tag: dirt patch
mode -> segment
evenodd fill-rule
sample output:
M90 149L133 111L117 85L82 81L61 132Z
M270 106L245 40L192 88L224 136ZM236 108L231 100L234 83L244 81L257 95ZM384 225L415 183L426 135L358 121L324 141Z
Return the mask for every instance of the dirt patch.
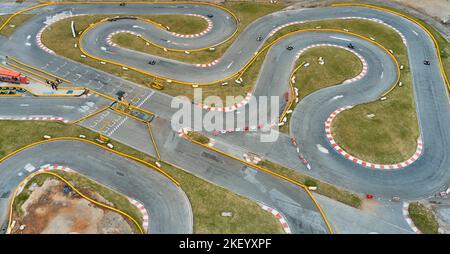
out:
M374 199L363 199L361 205L361 210L368 213L373 214L374 214L379 207L380 207L380 203L378 200Z
M87 234L130 234L134 232L132 227L128 221L118 213L100 207L81 197L59 180L47 178L41 186L34 185L30 186L31 194L21 207L22 213L14 213L13 218L16 222L12 232L14 234L66 234L70 233ZM98 194L91 190L82 190L82 192L95 199L107 204L106 200Z

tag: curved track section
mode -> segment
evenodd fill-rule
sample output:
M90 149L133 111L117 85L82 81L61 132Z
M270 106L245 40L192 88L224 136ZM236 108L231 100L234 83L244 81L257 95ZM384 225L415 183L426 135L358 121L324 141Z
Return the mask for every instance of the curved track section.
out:
M141 107L150 110L165 119L170 119L176 110L170 107L172 97L104 74L58 56L48 54L31 41L29 47L22 46L29 36L33 39L45 24L46 19L62 12L74 14L125 14L132 15L153 13L158 14L193 13L203 15L212 13L214 29L203 36L189 39L177 37L157 27L134 20L125 20L101 23L88 30L82 38L82 48L97 58L120 63L153 75L175 80L189 85L216 82L234 75L243 69L256 53L261 51L266 39L273 35L274 29L298 22L347 18L361 18L383 23L401 33L402 39L407 45L416 108L424 152L418 160L403 169L387 171L371 169L347 160L332 148L325 135L324 122L338 108L375 101L392 88L399 78L398 64L389 52L373 41L340 31L305 31L291 34L276 42L269 48L253 92L254 96L282 96L289 88L289 76L294 67L296 53L285 50L288 44L300 49L316 44L332 44L344 46L350 41L354 44L359 54L365 59L370 70L365 76L358 80L320 90L304 98L296 107L290 121L291 132L302 145L306 156L312 163L314 170L308 173L313 176L358 192L368 192L385 197L400 196L407 199L424 197L441 190L450 183L450 157L448 153L450 146L450 113L448 93L441 71L435 45L425 30L409 20L389 12L365 7L345 6L280 11L258 19L249 25L235 40L216 65L205 68L197 68L190 64L118 48L102 49L109 34L117 30L138 31L136 26L143 27L139 32L149 40L164 47L180 50L195 50L202 47L211 47L228 38L234 33L236 25L228 12L206 5L182 3L141 5L127 4L127 8L121 8L115 5L101 5L94 9L95 4L52 5L38 10L38 15L16 30L15 34L0 47L0 54L10 54L40 68L44 67L54 73L64 75L76 83L115 97L117 91L146 95L155 93L150 101L142 101ZM296 152L290 145L289 138L283 135L274 143L260 143L253 133L249 134L237 133L216 138L217 144L229 150L237 147L263 154L269 159L299 170L306 170L299 162ZM84 73L72 76L61 69L62 65ZM233 190L240 188L217 178L214 181ZM159 65L148 65L149 58L159 58ZM108 76L108 86L98 81L101 75ZM330 151L327 155L316 148L319 143ZM423 59L430 60L431 66L423 66ZM255 40L258 35L263 37L262 41ZM345 95L338 99L334 97L338 95ZM264 187L271 186L266 181ZM190 147L186 144L185 151Z
M1 193L11 194L22 180L31 173L24 169L27 164L31 164L36 168L49 164L59 164L76 169L80 173L125 195L141 202L153 217L149 225L150 233L192 233L193 226L192 221L192 213L189 201L183 191L167 178L153 170L142 165L96 146L79 141L53 141L28 148L4 160L0 165L0 187ZM9 202L10 198L0 198L0 217L2 224L7 223L7 216L9 212Z

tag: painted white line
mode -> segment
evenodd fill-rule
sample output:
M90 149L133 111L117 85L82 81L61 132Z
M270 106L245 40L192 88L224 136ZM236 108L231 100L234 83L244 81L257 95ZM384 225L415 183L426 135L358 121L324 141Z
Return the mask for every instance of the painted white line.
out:
M346 41L347 41L351 42L352 40L347 39L339 37L331 36L329 37L335 39Z
M318 144L316 145L318 150L323 153L328 154L329 154L328 148L327 150L326 148L319 144Z
M232 61L227 67L227 69L229 69L233 63L235 61Z
M339 99L345 97L342 95L338 95L336 96L335 96L331 99L334 100Z

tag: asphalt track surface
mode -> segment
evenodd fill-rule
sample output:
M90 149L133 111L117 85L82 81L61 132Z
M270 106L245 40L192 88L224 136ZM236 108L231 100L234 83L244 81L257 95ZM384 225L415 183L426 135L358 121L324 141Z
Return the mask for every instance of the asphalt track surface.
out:
M25 165L30 164L36 167L48 164L55 164L67 166L90 178L139 201L144 205L150 215L149 233L192 233L192 217L190 204L184 192L171 181L155 171L143 165L93 145L78 141L52 141L25 150L7 159L1 164L2 176L0 185L2 194L15 189L18 185L29 173L24 170ZM5 222L8 215L9 205L8 199L0 199L1 221ZM23 160L24 155L27 159Z
M331 7L311 9L283 10L263 17L250 24L236 39L216 66L199 68L192 65L106 45L105 37L112 31L125 29L141 33L150 41L173 48L190 50L199 47L213 45L232 34L236 28L230 15L224 11L210 6L193 4L170 4L139 5L127 4L126 8L110 5L94 5L73 4L67 5L55 5L35 10L36 16L16 30L9 40L0 36L0 55L9 55L72 81L74 86L84 86L114 97L118 91L125 91L136 100L135 104L159 115L161 128L156 132L158 142L163 144L162 155L165 160L172 162L201 177L248 197L264 202L285 214L294 232L325 232L324 225L299 218L273 195L267 195L267 190L275 190L289 197L292 186L259 173L266 180L256 182L253 186L236 180L243 177L232 170L225 169L243 167L214 154L205 158L203 149L176 137L175 133L169 129L169 121L176 110L169 107L173 98L160 92L147 89L64 58L46 53L37 46L34 38L49 17L62 12L73 14L174 14L178 13L213 14L213 30L200 38L183 39L175 37L161 29L139 21L127 20L102 23L87 32L82 41L83 48L93 56L120 62L155 75L185 82L205 83L220 80L240 70L245 64L262 46L273 28L295 21L309 21L355 17L381 20L399 30L406 37L417 112L421 134L424 144L424 153L419 160L403 169L386 171L370 169L353 163L336 153L324 136L324 121L337 108L376 100L390 87L397 77L395 65L386 52L369 42L351 35L331 31L305 32L290 36L278 42L269 50L258 78L254 96L281 96L287 91L289 74L294 67L295 55L298 50L312 44L325 43L345 46L349 39L368 63L369 72L361 80L320 90L306 97L295 109L290 123L292 133L303 146L304 152L314 169L306 172L313 176L359 193L372 193L385 200L395 195L407 200L427 197L445 189L449 184L449 172L450 117L448 93L440 72L435 48L427 34L412 22L388 12L362 7ZM253 151L281 164L301 171L305 171L289 141L289 137L282 134L275 143L257 142L261 133L234 133L217 137L217 145L223 150L241 157L243 151ZM142 147L145 152L154 154L140 142L131 142L126 136L142 133L136 123L128 129L129 119L112 137L138 149ZM313 207L308 203L308 197L297 199L294 205L314 211ZM37 105L46 105L46 100L29 97ZM329 150L329 154L324 154L317 149L317 143ZM149 59L159 59L157 66L147 65ZM296 49L291 52L285 50L287 45L294 45ZM431 66L422 65L424 58L430 60ZM393 221L400 220L395 208L395 213ZM260 35L265 39L260 42L255 39ZM345 95L338 99L333 99L338 95ZM32 46L23 46L27 41ZM12 114L16 107L11 107ZM86 126L97 131L93 126Z

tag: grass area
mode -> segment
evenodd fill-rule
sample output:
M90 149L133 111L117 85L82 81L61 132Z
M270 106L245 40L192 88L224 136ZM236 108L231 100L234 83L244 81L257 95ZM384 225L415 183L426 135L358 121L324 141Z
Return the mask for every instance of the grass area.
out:
M208 144L210 140L209 139L209 138L203 135L193 131L188 131L187 136L193 140L194 140L202 144Z
M346 80L357 76L362 70L362 64L358 57L352 53L346 50L334 47L317 47L308 50L300 56L295 65L296 66L303 62L311 64L307 67L300 68L296 73L294 87L298 88L299 94L299 102L308 95L323 88L339 84ZM289 121L280 128L280 132L289 133ZM323 57L325 64L321 65L318 60L319 57ZM291 115L287 114L288 121Z
M120 210L128 214L133 218L142 226L142 216L138 208L131 204L126 197L102 185L79 174L59 171L52 171L61 176L75 186L80 192L93 199L101 203L105 203L85 193L93 191L101 196L106 200L112 204L111 206ZM23 213L21 207L31 194L30 187L34 184L41 186L48 179L55 179L61 182L61 180L52 175L40 174L42 175L37 175L28 181L23 191L15 198L13 205L13 211L19 215ZM139 232L139 230L134 223L124 216L123 216L131 226L135 232Z
M208 25L205 19L200 17L184 15L153 15L148 18L153 21L169 27L169 31L181 34L194 34L199 33L207 29Z
M20 14L15 17L0 31L0 35L2 35L8 37L15 31L15 29L21 25L34 16L34 14ZM1 25L12 15L0 15L0 25Z
M283 232L281 227L271 214L264 211L256 203L249 199L238 195L232 192L203 180L181 169L165 163L161 163L164 170L180 182L182 188L188 196L193 210L194 224L194 233L281 233ZM50 135L54 137L71 136L76 137L81 134L85 135L89 140L94 140L98 134L79 126L50 122L26 121L0 121L0 128L3 134L0 140L0 155L3 156L13 151L30 143L42 140L43 135ZM154 163L155 159L141 152L115 141L111 141L117 151L123 152L144 160L148 162ZM222 217L220 213L224 211L229 211L233 213L233 217Z
M429 234L438 234L438 230L439 226L437 221L434 215L432 210L426 207L422 204L418 202L414 202L409 204L409 208L408 209L410 218L411 218L414 223L414 224L422 233Z
M360 207L362 202L361 198L357 195L353 193L343 189L334 186L325 182L310 177L292 169L287 168L280 165L267 160L262 160L259 165L266 168L304 184L307 186L315 186L318 188L315 192L353 207L358 208Z

